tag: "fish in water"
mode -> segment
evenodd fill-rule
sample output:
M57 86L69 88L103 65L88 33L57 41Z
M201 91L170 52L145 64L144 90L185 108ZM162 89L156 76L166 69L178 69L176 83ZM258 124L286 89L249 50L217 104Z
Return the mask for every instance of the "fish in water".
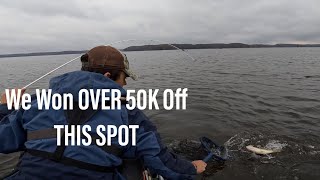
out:
M251 145L249 145L245 147L248 149L248 150L253 152L257 154L264 155L272 153L278 152L280 151L277 151L265 149L258 148Z

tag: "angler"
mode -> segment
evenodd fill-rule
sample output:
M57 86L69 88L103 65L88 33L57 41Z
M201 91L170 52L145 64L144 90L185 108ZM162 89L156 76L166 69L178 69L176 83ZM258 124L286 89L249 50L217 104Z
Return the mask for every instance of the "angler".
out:
M37 100L31 100L31 109L26 111L22 109L12 112L7 110L5 95L1 100L4 104L0 106L1 123L0 124L0 153L9 153L19 151L25 151L21 158L15 174L12 175L7 179L111 179L124 180L129 178L140 179L144 168L148 168L153 173L161 175L166 179L187 180L193 179L197 173L201 173L205 170L206 164L203 160L188 161L171 153L162 142L156 128L145 114L139 109L128 110L125 104L121 103L121 109L117 110L105 110L98 108L96 111L92 106L85 110L80 110L76 97L73 102L73 110L53 110L55 109L41 110L37 109ZM70 93L75 97L81 89L118 89L121 93L121 97L126 97L126 90L122 87L126 85L126 77L131 77L136 80L136 77L129 68L129 63L126 56L116 49L110 46L97 46L81 56L82 71L71 72L55 77L50 80L49 89L52 89L52 93ZM57 136L51 132L57 132L53 127L58 124L63 125L89 125L94 129L99 125L114 125L119 128L122 125L139 125L136 135L136 146L121 146L117 140L113 139L110 146L98 146L94 144L87 146L65 146L61 142L61 146L57 146ZM117 133L118 136L125 135Z

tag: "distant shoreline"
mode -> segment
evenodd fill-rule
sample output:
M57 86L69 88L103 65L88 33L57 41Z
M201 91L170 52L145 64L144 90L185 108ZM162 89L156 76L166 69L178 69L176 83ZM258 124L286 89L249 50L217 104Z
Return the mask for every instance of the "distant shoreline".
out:
M173 50L177 49L174 47L177 47L183 50L188 49L219 49L240 48L273 48L294 47L320 47L320 44L277 44L273 45L259 44L252 44L234 43L226 44L220 43L217 43L213 44L172 44L173 46L166 44L150 45L136 46L132 46L122 49L124 51L143 51L164 50ZM20 57L31 56L41 56L56 55L77 54L82 54L88 51L86 50L81 50L79 51L68 51L46 52L42 52L24 53L6 54L2 54L1 53L0 58Z

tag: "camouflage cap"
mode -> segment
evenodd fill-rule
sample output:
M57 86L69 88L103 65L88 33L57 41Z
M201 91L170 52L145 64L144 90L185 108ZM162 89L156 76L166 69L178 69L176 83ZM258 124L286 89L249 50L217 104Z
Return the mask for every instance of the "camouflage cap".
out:
M130 77L135 80L137 80L137 74L136 76L129 67L129 63L126 55L117 49L113 47L109 46L98 46L93 48L86 53L88 57L86 62L82 62L82 66L88 69L114 69L121 70L126 73L126 75Z

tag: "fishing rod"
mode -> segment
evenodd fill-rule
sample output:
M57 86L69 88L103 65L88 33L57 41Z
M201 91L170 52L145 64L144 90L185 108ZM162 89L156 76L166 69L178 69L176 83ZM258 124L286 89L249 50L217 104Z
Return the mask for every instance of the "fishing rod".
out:
M61 65L45 74L33 81L22 88L22 89L26 89L27 88L38 81L54 72L59 69L67 65L81 57L82 56L79 56L75 58L70 60L67 62Z
M163 41L151 39L146 40L132 39L126 39L128 40L124 40L116 41L112 43L106 45L106 46L110 46L115 44L124 43L122 42L139 41L150 41L159 42L165 44L182 51L184 53L190 58L194 61L197 61L192 56L183 50L179 48L178 47L168 43L166 43ZM74 58L59 66L50 71L33 81L28 84L21 89L25 89L29 87L40 80L54 72L59 69L67 65L81 57L81 55Z
M144 40L134 39L128 39L126 40L122 40L114 42L108 45L111 45L109 46L116 44L123 43L123 42L138 41L152 41L162 43L170 46L179 50L180 50L190 58L194 61L196 61L196 59L194 58L188 53L174 45L170 44L160 40L148 39Z

